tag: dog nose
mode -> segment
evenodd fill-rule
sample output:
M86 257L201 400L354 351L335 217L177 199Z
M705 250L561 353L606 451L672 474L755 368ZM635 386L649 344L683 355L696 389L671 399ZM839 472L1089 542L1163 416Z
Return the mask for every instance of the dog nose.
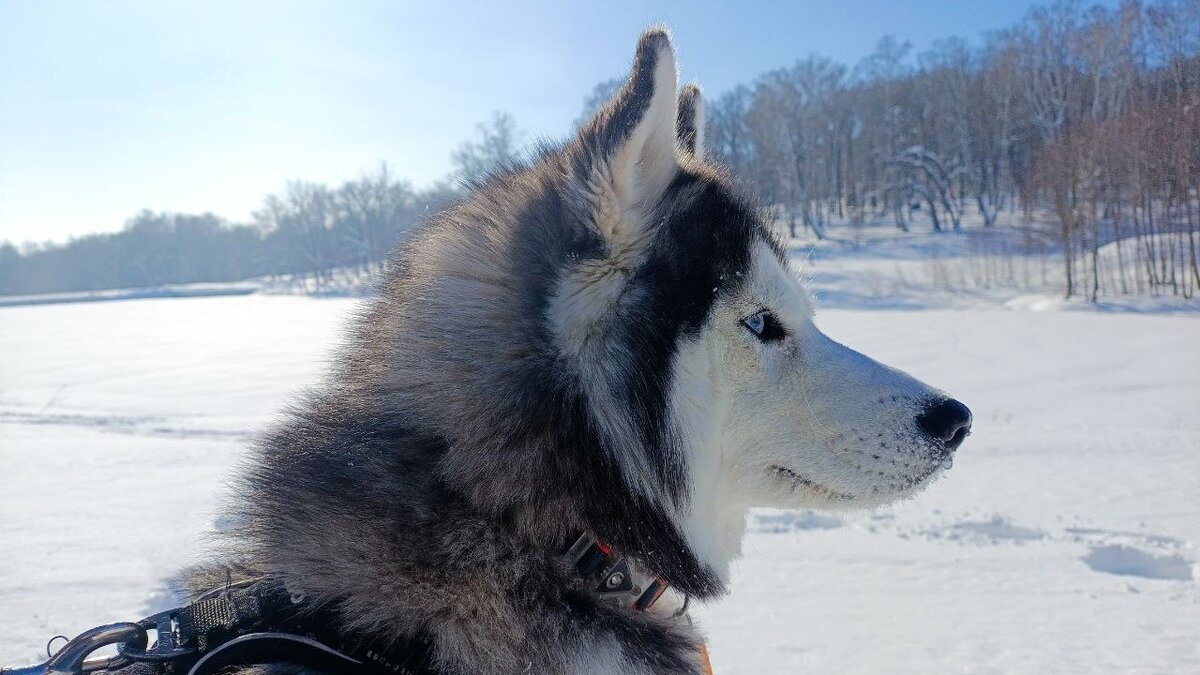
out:
M952 452L959 447L969 432L972 421L971 411L962 403L953 399L945 399L931 405L917 417L918 424L928 435L942 442L946 452Z

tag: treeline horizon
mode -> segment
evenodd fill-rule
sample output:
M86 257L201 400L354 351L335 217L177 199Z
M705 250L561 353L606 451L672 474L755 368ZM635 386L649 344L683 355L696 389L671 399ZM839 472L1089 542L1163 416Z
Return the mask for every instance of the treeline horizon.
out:
M852 68L813 54L707 100L707 147L795 236L803 230L823 239L831 228L888 222L900 229L960 230L968 212L988 230L1005 214L1056 243L1066 295L1171 294L1191 297L1200 286L1200 3L1195 0L1127 1L1114 8L1063 2L1033 9L1018 23L972 42L950 37L919 53L894 37L881 38L875 51ZM83 236L66 244L25 248L0 244L0 295L239 279L282 274L305 275L320 287L337 267L376 271L390 250L427 215L460 194L452 180L468 180L520 155L520 133L512 116L498 112L453 153L454 175L424 191L390 175L386 166L338 187L295 181L281 194L267 196L250 224L231 223L215 216L141 212L119 233ZM585 102L581 120L611 95L621 80L600 82ZM1100 249L1118 241L1115 265ZM1052 222L1033 221L1034 212L1051 215Z
M793 232L802 227L823 238L827 226L890 219L901 231L919 225L936 231L961 229L964 211L976 213L986 229L994 226L1001 212L1012 213L1031 227L1035 210L1052 214L1051 234L1061 254L1065 296L1164 292L1189 297L1199 290L1200 176L1200 2L1193 0L1126 1L1114 8L1066 2L1031 9L1018 24L988 34L976 45L955 37L938 42L913 58L909 44L885 37L871 55L851 69L814 54L718 96L708 108L708 146L766 204L775 205ZM1127 242L1110 262L1100 250L1109 242Z
M336 187L300 180L289 181L281 193L267 195L248 223L236 223L211 213L191 214L143 210L128 220L121 231L85 235L61 244L26 244L20 248L8 241L0 243L0 296L132 288L204 282L237 281L261 277L297 276L310 291L325 291L336 269L348 269L363 276L379 272L389 255L428 214L439 211L463 194L459 185L480 178L494 166L519 159L521 135L511 114L496 111L489 120L477 125L477 138L462 143L452 152L453 173L425 188L415 188L411 182L394 176L386 163Z
M268 196L250 224L234 223L211 213L193 214L143 211L129 220L120 232L84 235L63 244L40 246L21 251L8 242L0 244L0 296L145 287L203 282L221 282L287 275L303 275L320 291L334 268L350 267L370 274L428 211L440 209L458 194L445 183L417 191L407 182L392 179L385 166L377 171L334 188L301 181L289 182L284 194Z

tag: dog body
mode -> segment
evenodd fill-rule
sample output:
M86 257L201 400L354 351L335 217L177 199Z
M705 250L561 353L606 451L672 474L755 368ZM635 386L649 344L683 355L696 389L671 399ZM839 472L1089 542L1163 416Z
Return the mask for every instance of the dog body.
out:
M380 295L359 318L332 373L268 435L241 476L234 511L242 523L231 532L221 564L278 577L310 599L335 606L346 628L386 637L421 635L430 640L437 666L447 673L699 673L701 636L675 603L662 602L646 611L605 603L562 554L580 533L589 533L691 599L707 600L725 593L730 564L738 555L748 507L868 507L911 495L939 472L967 431L969 412L933 389L831 341L813 325L807 296L757 211L703 155L703 116L698 89L689 86L678 96L674 53L665 30L642 35L629 81L573 140L477 185L463 202L434 217L396 256Z

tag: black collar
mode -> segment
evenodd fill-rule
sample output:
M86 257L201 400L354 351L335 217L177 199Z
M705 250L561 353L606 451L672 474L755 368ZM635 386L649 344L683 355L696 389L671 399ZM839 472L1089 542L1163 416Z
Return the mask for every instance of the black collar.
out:
M577 538L566 554L584 580L595 584L594 591L604 602L641 611L650 609L670 585L660 577L646 574L639 570L632 560L620 556L612 548L585 532Z

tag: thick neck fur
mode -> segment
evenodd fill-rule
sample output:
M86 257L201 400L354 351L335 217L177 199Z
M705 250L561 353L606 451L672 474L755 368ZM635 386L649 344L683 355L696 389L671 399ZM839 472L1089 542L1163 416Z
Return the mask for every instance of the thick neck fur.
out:
M346 625L384 636L424 635L432 640L446 673L560 672L696 673L698 640L686 618L671 617L668 607L643 613L601 604L561 553L581 521L570 503L542 505L536 510L518 506L500 515L479 509L438 475L446 444L378 413L359 397L341 392L315 399L293 413L292 420L262 442L261 455L248 474L246 486L252 496L242 553L256 573L282 576L288 585L315 601L335 603L342 611Z

